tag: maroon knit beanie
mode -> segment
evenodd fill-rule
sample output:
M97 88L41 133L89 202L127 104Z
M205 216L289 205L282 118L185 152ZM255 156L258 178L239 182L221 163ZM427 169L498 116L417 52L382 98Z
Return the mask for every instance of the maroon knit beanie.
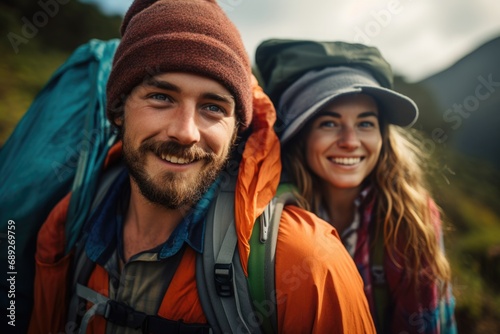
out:
M123 113L123 104L133 88L154 75L167 72L186 72L211 78L217 81L232 93L236 102L236 115L241 124L240 129L244 129L250 124L252 116L251 71L249 59L237 29L214 0L135 0L124 17L121 29L122 39L114 57L113 66L107 85L107 117L112 122Z

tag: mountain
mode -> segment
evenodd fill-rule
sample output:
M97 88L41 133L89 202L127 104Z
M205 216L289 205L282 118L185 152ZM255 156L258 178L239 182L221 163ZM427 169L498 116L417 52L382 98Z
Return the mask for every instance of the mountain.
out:
M500 113L500 36L481 46L461 59L450 67L416 84L420 91L426 92L426 100L418 105L425 105L431 108L433 115L425 115L426 111L422 109L423 116L434 120L434 127L426 129L436 145L446 145L466 155L491 162L496 168L500 169Z
M395 88L402 93L412 97L419 106L420 116L414 127L426 134L424 145L425 151L431 155L431 164L425 168L432 175L431 182L434 198L442 210L446 236L447 255L452 267L454 291L457 301L455 313L459 333L500 333L500 289L498 283L500 279L500 209L497 204L500 193L500 111L500 37L487 42L444 70L416 83L407 83L400 77L395 77Z

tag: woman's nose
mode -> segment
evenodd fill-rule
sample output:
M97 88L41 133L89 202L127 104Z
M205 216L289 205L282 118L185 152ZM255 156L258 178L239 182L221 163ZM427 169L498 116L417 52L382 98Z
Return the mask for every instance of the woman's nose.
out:
M353 127L345 127L341 130L340 137L338 143L339 147L341 147L347 149L354 149L360 146L360 141L358 135Z

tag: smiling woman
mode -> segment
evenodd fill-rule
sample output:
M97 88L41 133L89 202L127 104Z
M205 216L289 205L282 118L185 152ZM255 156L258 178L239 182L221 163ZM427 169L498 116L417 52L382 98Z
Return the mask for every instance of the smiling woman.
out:
M455 333L454 304L450 286L450 268L443 251L441 224L437 207L430 196L423 178L423 152L403 128L412 125L418 116L418 108L411 99L391 89L392 75L389 64L384 60L377 49L362 45L339 42L323 43L311 41L269 40L259 46L256 58L269 93L274 99L281 121L276 128L280 136L284 169L282 181L294 184L300 204L327 221L338 230L344 245L354 260L363 279L365 291L378 333Z
M309 124L306 137L306 159L311 170L318 176L329 183L328 191L331 199L337 198L334 194L336 189L360 187L363 180L369 175L376 165L382 145L382 141L378 119L378 109L375 100L368 95L358 94L339 97L325 107ZM344 228L336 226L341 234ZM343 219L334 219L340 223ZM335 210L332 214L339 212ZM353 219L349 216L348 220Z

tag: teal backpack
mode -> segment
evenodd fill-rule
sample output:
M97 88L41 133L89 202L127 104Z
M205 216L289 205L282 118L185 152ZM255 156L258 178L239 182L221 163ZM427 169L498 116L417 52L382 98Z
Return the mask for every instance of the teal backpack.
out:
M78 48L71 56L54 74L38 95L0 151L0 256L2 265L8 263L9 250L11 267L9 271L2 269L0 276L0 307L5 310L14 300L16 317L16 329L20 332L26 332L32 308L35 248L37 232L56 203L69 192L73 193L68 214L77 222L67 234L77 236L78 224L82 222L91 202L91 197L83 195L95 192L99 172L107 152L117 138L105 117L105 88L118 40L103 41L93 40ZM11 295L12 288L6 278L15 276L15 293ZM15 245L9 244L9 234L14 237ZM69 239L69 249L75 239Z
M8 223L13 222L15 230L15 261L11 271L16 273L16 309L17 329L21 332L27 331L33 300L34 257L37 233L50 211L68 192L72 192L66 229L67 252L78 248L82 235L82 227L117 176L117 170L107 172L102 179L101 168L108 151L118 139L106 117L106 85L118 40L103 41L92 40L77 49L65 63L59 68L36 98L0 152L0 237L0 256L5 264L8 260ZM236 245L237 240L234 225L234 179L223 187L211 207L207 221L204 253L197 258L197 283L202 305L210 326L207 332L222 333L232 332L265 333L277 332L274 290L274 259L279 221L283 206L295 202L289 188L280 186L280 192L267 207L254 226L251 241L251 252L248 266L249 278L243 274ZM128 327L141 328L154 322L154 316L144 315L104 298L78 282L78 276L87 276L92 267L80 256L75 258L77 274L73 283L74 290L69 312L72 317L71 306L83 298L95 303L82 319L81 333L93 315L98 314L105 316L114 315ZM9 293L10 286L4 269L1 282L0 306L6 310L10 304ZM183 324L169 320L158 324L158 331L167 332ZM183 330L196 332L196 328L184 326Z

